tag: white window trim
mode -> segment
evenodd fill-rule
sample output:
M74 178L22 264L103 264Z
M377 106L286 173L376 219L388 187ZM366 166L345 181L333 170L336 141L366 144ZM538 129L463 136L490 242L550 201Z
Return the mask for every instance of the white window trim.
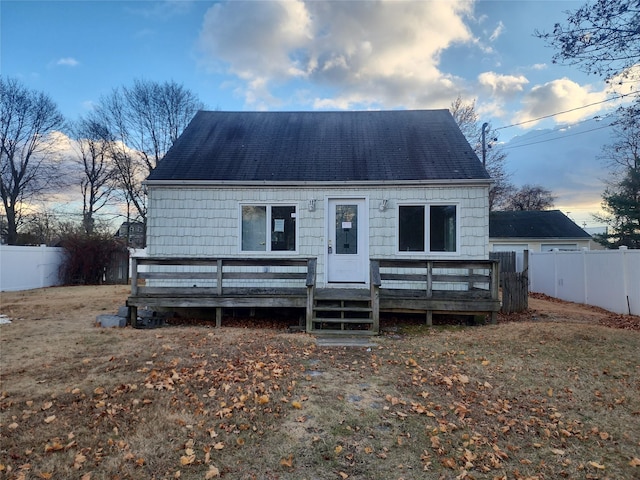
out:
M268 202L251 201L249 202L238 202L238 221L237 248L238 254L258 257L267 256L294 256L299 254L300 242L299 230L300 226L300 215L301 209L298 202L288 202L284 201ZM295 225L295 230L296 250L285 250L271 251L271 238L270 234L271 216L271 206L288 206L295 207L296 220ZM265 206L267 211L266 248L264 251L246 250L242 250L242 210L243 206Z
M396 233L396 243L395 248L396 254L411 257L423 257L426 255L438 257L461 256L461 224L460 226L461 211L459 202L403 202L397 204L395 209L396 215L395 225ZM441 251L429 251L430 241L430 206L456 206L456 250L443 252ZM402 206L425 206L425 224L424 241L425 243L423 251L401 251L399 248L400 239L399 238L399 211Z

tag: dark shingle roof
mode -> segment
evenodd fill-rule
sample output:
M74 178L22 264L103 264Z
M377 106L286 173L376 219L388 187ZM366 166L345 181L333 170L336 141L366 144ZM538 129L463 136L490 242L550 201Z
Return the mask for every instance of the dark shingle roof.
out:
M448 110L419 110L411 111L325 112L235 112L199 111L184 132L148 178L151 181L192 180L215 181L289 181L312 182L335 181L381 181L467 179L489 179L488 174L460 131Z
M555 209L548 211L498 211L490 213L489 222L489 238L568 238L577 239L582 238L587 239L592 237L560 211Z

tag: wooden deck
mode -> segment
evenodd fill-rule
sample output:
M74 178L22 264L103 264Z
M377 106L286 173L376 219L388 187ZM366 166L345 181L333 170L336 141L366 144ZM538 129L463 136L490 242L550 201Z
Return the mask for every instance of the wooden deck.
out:
M133 269L131 294L127 301L130 323L136 325L139 308L163 309L200 308L213 308L216 312L216 325L221 326L223 308L298 308L305 312L306 330L311 333L341 333L375 335L379 333L380 312L424 312L426 324L432 324L433 313L456 314L490 314L493 324L500 307L498 292L498 263L492 260L480 261L454 260L397 260L373 259L370 263L370 283L366 288L316 288L316 258L267 258L251 259L229 258L209 258L144 257L132 259Z

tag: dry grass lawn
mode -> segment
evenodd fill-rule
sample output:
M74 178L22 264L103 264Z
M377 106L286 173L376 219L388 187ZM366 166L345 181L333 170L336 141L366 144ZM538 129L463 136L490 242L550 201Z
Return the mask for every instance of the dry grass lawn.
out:
M12 323L0 327L0 478L15 479L348 479L640 479L640 331L601 326L606 312L533 298L533 311L514 322L504 318L497 326L428 328L414 325L377 337L372 348L319 348L312 337L275 328L212 328L206 325L176 326L153 330L105 329L94 326L95 315L115 312L129 294L126 286L56 288L0 294L0 313L10 316Z

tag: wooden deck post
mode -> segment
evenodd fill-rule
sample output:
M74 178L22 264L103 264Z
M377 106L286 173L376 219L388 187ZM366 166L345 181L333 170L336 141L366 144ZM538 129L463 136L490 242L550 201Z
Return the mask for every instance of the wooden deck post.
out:
M380 322L380 288L381 284L380 267L378 261L372 260L370 263L370 281L371 297L370 301L371 303L372 327L375 334L379 334Z
M430 299L433 295L433 262L429 261L427 261L427 272L426 293L426 297Z
M490 287L492 300L499 300L499 292L500 270L500 264L498 260L494 260L491 265L491 283ZM490 324L497 324L497 312L492 310Z
M306 310L306 331L310 333L313 329L313 321L315 298L316 278L317 258L310 258L307 262L307 274L306 285L307 289Z
M131 258L132 263L131 286L131 295L133 296L137 295L138 291L138 260L135 256Z
M216 259L216 290L218 296L222 296L223 288L222 290L223 276L223 263L222 259ZM222 321L222 308L217 306L216 311L216 328L220 328Z
M132 267L131 276L131 295L133 296L137 295L138 291L138 259L135 257L131 257L131 269ZM127 323L133 327L135 327L137 322L137 306L128 306L128 314Z

